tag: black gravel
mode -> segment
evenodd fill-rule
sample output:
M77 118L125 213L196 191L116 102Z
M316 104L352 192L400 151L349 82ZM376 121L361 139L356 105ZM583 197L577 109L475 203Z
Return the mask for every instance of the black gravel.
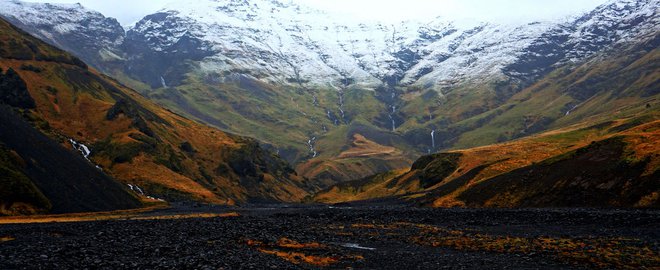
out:
M294 264L273 255L260 252L256 247L245 244L247 240L256 240L265 243L276 243L282 236L302 243L316 242L326 245L328 249L302 251L315 255L339 258L361 258L357 259L342 259L328 268L388 269L582 269L590 266L562 261L550 254L544 253L529 254L455 250L450 248L418 245L409 240L417 231L413 230L390 233L386 230L352 228L350 224L370 224L383 225L401 222L432 225L449 229L479 232L483 234L528 237L542 236L576 238L615 237L640 239L657 253L660 236L660 211L570 209L516 210L426 209L395 207L364 207L348 208L265 206L254 206L249 208L181 207L145 214L156 215L198 212L212 212L235 211L241 213L238 217L177 219L169 220L124 220L66 223L0 225L0 237L9 236L16 240L0 242L0 269L274 269L319 268L305 263ZM347 244L355 244L374 250L351 247Z

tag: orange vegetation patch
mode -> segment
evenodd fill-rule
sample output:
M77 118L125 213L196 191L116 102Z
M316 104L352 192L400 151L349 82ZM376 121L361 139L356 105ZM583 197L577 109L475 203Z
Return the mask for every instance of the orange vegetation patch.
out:
M357 232L368 235L376 230L378 234L415 235L410 237L410 241L420 245L436 247L447 247L459 250L496 252L501 253L542 254L554 256L563 261L599 268L632 269L643 269L657 267L660 263L660 255L657 249L653 248L640 239L622 238L600 238L596 237L578 238L538 237L517 237L485 234L474 231L450 229L431 225L401 222L388 224L351 224L351 229L367 229ZM330 226L330 229L334 229L341 233L345 232L346 226Z
M261 252L267 254L275 255L283 259L296 264L304 263L317 266L328 266L337 263L338 259L330 257L307 255L303 253L299 252L288 252L275 250L271 250L260 248L257 249Z
M369 157L379 155L398 155L402 154L402 152L393 147L381 145L370 140L359 134L353 134L353 141L351 144L351 148L339 154L338 158L346 158L365 157Z
M255 248L260 252L267 254L274 255L280 258L295 264L300 264L302 263L315 266L325 267L344 261L351 261L364 260L363 256L356 254L349 254L341 256L329 256L319 255L320 252L324 254L331 250L332 248L326 245L314 242L307 243L303 243L287 238L282 237L275 244L268 244L261 241L249 239L244 242L249 246Z
M72 214L45 215L27 216L0 217L0 224L17 224L40 223L67 222L83 222L90 221L113 220L153 220L176 219L199 218L235 217L237 217L241 215L235 212L219 213L203 213L181 214L165 215L149 216L143 215L147 212L167 208L165 204L145 208L128 210L123 210L103 212L78 213Z
M11 241L15 240L15 238L10 236L1 236L0 239L0 243L5 242Z
M660 119L634 128L625 132L621 133L627 135L625 140L630 151L634 153L635 158L639 160L649 160L645 171L645 175L649 175L657 171L660 167Z
M164 209L168 207L164 204L143 208L137 209L123 210L100 212L75 213L69 214L42 215L20 216L0 217L0 224L11 224L34 223L67 222L73 222L88 221L103 220L118 219L124 217L134 216L142 213L159 209Z
M578 239L545 237L535 238L512 237L506 236L493 236L481 234L451 234L446 236L418 237L412 240L419 244L428 245L436 247L449 247L460 250L485 251L504 253L520 253L524 254L537 253L545 253L556 256L565 261L590 265L599 268L634 269L638 269L660 265L660 256L647 246L640 246L640 241L636 239L608 238L594 238Z
M246 241L247 246L256 247L258 251L267 254L275 255L283 259L296 264L304 263L317 266L327 266L339 262L338 258L314 255L309 255L299 251L293 251L291 250L304 249L323 249L327 246L317 243L302 243L286 238L280 238L277 243L270 245L264 243L260 241L252 240L251 239Z
M148 216L142 216L132 217L126 218L132 220L165 220L178 219L201 218L205 218L228 217L238 217L241 215L232 211L227 213L202 213L184 214L170 215Z
M294 240L293 240L286 238L280 238L276 244L280 247L288 248L301 249L308 248L315 249L319 249L326 248L326 246L319 243L314 242L308 243L300 243Z

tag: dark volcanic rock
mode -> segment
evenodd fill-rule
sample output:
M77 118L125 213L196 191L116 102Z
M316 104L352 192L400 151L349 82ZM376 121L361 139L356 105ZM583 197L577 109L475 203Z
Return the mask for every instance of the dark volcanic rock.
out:
M264 251L271 250L297 253L294 257L313 256L333 258L336 262L327 266L331 269L505 269L584 269L591 266L588 262L568 261L555 253L538 250L527 252L497 252L478 249L465 250L419 244L415 239L442 236L442 231L430 234L418 229L425 227L445 228L454 231L464 231L476 236L538 238L536 237L587 240L592 239L638 239L643 235L640 245L647 245L656 252L659 235L656 226L660 220L657 211L626 211L571 209L525 210L423 209L391 207L357 207L353 208L295 207L265 205L247 209L234 209L241 213L240 217L221 218L156 220L127 220L69 223L0 225L0 236L11 236L16 240L0 243L0 257L4 269L81 269L85 268L128 269L162 268L167 269L316 269L321 267L302 262L296 264ZM322 245L297 248L279 246L283 238L300 243L316 243ZM147 215L177 214L192 211L188 208L165 210ZM222 209L203 208L196 211L227 211ZM415 226L396 228L402 224L419 224Z

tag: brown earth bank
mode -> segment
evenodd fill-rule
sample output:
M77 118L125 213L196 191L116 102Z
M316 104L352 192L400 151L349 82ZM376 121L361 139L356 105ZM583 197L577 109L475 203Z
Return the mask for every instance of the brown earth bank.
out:
M316 269L320 268L393 269L584 269L595 268L652 269L660 266L659 239L660 210L578 209L563 208L547 209L441 209L368 206L344 207L284 205L252 205L247 208L216 206L178 205L172 208L141 212L132 219L0 225L0 261L3 269L184 269Z

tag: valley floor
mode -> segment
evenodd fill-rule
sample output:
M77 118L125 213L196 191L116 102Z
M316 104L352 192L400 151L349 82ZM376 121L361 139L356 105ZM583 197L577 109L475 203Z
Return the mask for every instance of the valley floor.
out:
M115 269L119 268L142 269L265 269L314 268L403 269L513 269L660 268L660 210L533 209L513 210L475 209L428 209L388 206L384 207L360 206L351 207L259 205L243 208L186 205L144 212L109 220L69 222L6 224L0 225L0 264L2 269Z

